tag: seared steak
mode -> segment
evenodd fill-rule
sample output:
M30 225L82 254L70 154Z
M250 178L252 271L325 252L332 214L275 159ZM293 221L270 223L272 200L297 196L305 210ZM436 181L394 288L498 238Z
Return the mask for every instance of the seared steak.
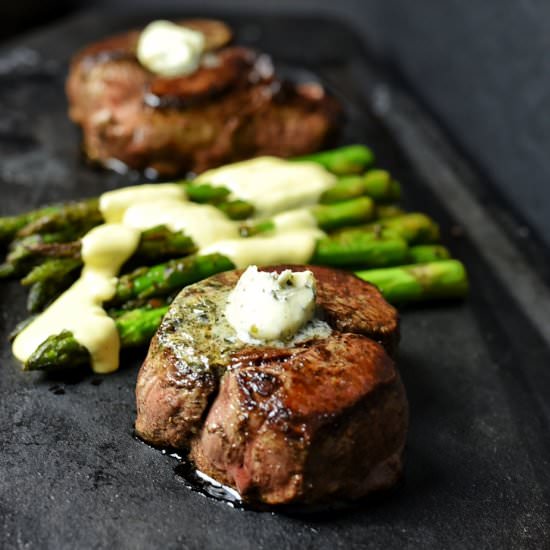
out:
M269 57L245 48L226 45L231 37L231 30L221 22L206 20L188 20L181 23L205 33L207 54L198 70L190 75L170 78L155 75L140 64L135 53L140 31L133 31L92 44L75 56L71 65L67 86L70 118L82 127L85 153L92 160L112 167L116 161L139 171L150 167L163 176L200 171L225 163L265 154L285 157L309 153L322 147L336 128L340 109L318 84L296 85L276 79Z
M325 268L310 267L317 281L317 316L327 322L332 330L328 336L308 338L281 346L253 346L237 340L223 313L227 297L242 272L236 271L221 274L184 289L176 299L153 340L147 357L140 371L136 388L137 410L136 431L145 440L157 445L190 449L190 457L201 471L238 490L244 500L271 504L320 503L335 499L354 499L394 484L401 474L407 423L407 402L399 375L388 352L394 352L398 337L398 318L395 309L386 303L375 288L350 274ZM280 266L272 269L279 271L289 266Z

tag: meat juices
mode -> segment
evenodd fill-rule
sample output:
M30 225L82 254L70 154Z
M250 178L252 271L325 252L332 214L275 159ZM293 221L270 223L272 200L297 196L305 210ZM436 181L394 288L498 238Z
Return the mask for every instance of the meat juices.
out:
M242 273L237 271L223 273L186 288L177 297L153 340L147 357L140 371L136 388L137 409L136 432L145 440L156 445L177 447L188 451L197 468L220 482L237 489L245 502L273 504L325 504L334 500L353 500L395 484L401 476L408 419L408 407L404 389L391 357L398 342L398 316L396 310L385 301L376 288L347 273L326 268L292 266L293 271L310 269L318 282L316 304L319 316L329 323L333 331L328 337L306 341L292 346L252 346L230 337L231 330L223 314L227 295ZM280 271L290 266L263 269Z
M246 48L227 45L231 37L231 31L224 23L211 20L188 20L181 23L204 33L207 53L197 71L185 76L167 78L153 74L139 63L135 54L140 32L132 31L92 44L75 56L72 62L66 88L70 106L69 115L83 130L84 151L90 160L109 166L122 163L132 169L152 169L164 177L191 171L199 173L208 168L260 155L295 156L310 153L323 147L338 125L340 110L335 100L327 96L318 84L296 85L277 79L268 57Z

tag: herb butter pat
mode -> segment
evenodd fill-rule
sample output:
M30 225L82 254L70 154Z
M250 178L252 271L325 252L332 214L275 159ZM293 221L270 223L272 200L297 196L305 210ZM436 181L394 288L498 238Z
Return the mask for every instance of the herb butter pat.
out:
M161 76L170 77L181 76L191 74L198 68L204 48L205 40L203 34L168 21L159 20L151 23L141 32L137 48L137 56L140 63L152 72Z
M225 312L228 323L234 328L240 340L251 343L287 340L291 339L314 316L316 288L314 276L311 271L294 272L288 269L280 273L264 272L258 271L257 266L249 266L242 275L235 287L229 295Z

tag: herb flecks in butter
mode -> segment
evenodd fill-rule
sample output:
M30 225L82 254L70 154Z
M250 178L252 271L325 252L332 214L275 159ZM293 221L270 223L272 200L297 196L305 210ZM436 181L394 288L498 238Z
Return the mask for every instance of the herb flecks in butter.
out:
M305 325L312 319L314 314L316 289L314 276L311 271L294 272L287 269L280 273L261 272L254 266L250 266L243 274L234 289L229 295L225 313L228 321L242 341L253 343L289 340Z

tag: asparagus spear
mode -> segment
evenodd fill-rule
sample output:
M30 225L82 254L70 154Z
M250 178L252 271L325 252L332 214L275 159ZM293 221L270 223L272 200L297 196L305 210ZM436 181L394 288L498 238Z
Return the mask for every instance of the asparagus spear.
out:
M26 236L34 234L73 230L74 234L73 238L76 238L90 230L93 227L103 222L103 218L98 207L98 199L95 198L78 202L72 202L53 207L51 211L38 211L31 212L23 216L28 216L28 222L16 232L18 236Z
M252 216L254 209L253 205L243 200L231 200L233 201L221 202L214 205L225 214L229 218L233 220L242 220Z
M77 368L90 363L89 351L76 341L72 332L66 330L58 334L48 337L35 351L23 365L23 370L28 371L35 370L50 371L71 368ZM167 310L168 306L154 309L137 309L124 313L115 320L120 339L121 348L139 347L147 344L154 334Z
M310 261L314 264L341 267L359 266L368 267L377 267L400 264L408 260L408 246L406 241L396 236L387 237L373 233L357 233L353 238L345 239L326 238L318 241L314 254Z
M374 202L368 197L359 197L359 198L330 205L315 205L311 210L319 228L325 231L329 231L348 226L356 225L372 219L374 215Z
M177 294L177 291L169 295L147 298L130 300L120 305L119 308L110 308L106 311L110 317L116 319L126 314L130 311L138 309L143 310L148 310L157 309L162 307L169 306Z
M468 290L468 280L464 266L460 261L450 259L436 262L378 269L360 271L354 272L358 277L374 284L378 287L386 299L392 303L398 304L423 300L446 298L456 298L465 296Z
M25 286L31 286L27 299L27 310L32 313L40 311L74 282L78 275L81 263L78 259L68 258L58 258L47 260L30 271L26 277L21 280L21 284Z
M118 281L115 294L109 305L116 306L132 299L167 295L179 289L217 273L235 268L234 264L226 257L220 254L212 254L208 255L192 255L185 258L172 260L165 263L148 268L141 268L121 277Z
M318 163L330 171L338 175L347 175L361 173L374 162L374 154L368 147L361 145L351 145L293 158L289 160L298 161L310 161Z
M145 262L149 263L163 260L172 257L182 256L186 254L190 254L196 252L196 246L191 238L182 231L172 231L164 225L160 225L144 231L141 234L141 238L135 253L131 258L133 262Z
M196 183L190 182L185 185L186 194L190 201L201 203L211 203L209 204L224 202L232 192L228 189L220 186L216 186L206 183Z
M378 202L392 202L400 199L400 187L399 183L392 179L390 174L386 171L382 170L371 170L362 175L346 176L341 177L334 186L323 193L320 198L320 203L327 204L362 196L368 196Z
M122 348L139 347L147 344L153 336L157 329L163 317L168 310L169 306L162 306L162 307L151 309L144 308L131 310L116 318L116 324L119 335Z
M318 227L325 231L335 230L342 227L351 226L363 223L372 219L374 215L375 209L373 201L368 197L360 197L358 198L333 204L315 205L309 209L315 219ZM240 229L241 236L245 237L249 237L263 233L267 233L276 230L276 221L273 219L268 219L242 225Z
M83 346L76 341L72 332L65 330L58 334L50 336L41 344L38 347L23 365L23 370L28 371L37 370L50 371L81 367L90 363L90 358L89 351Z
M9 242L16 236L18 231L28 224L42 217L52 215L59 212L63 207L61 204L56 206L50 206L18 215L16 216L0 217L0 246Z
M409 248L409 258L411 263L426 263L449 259L451 258L449 250L442 245L432 244L433 245L417 245Z
M347 237L352 238L357 234L368 232L388 235L393 234L404 239L410 244L424 244L436 242L439 238L439 227L436 222L424 214L420 213L410 213L399 216L380 219L369 224L347 229L340 230L334 234L340 238Z
M392 218L393 217L401 216L405 214L404 210L398 206L390 204L389 205L383 204L377 204L376 209L376 219Z

